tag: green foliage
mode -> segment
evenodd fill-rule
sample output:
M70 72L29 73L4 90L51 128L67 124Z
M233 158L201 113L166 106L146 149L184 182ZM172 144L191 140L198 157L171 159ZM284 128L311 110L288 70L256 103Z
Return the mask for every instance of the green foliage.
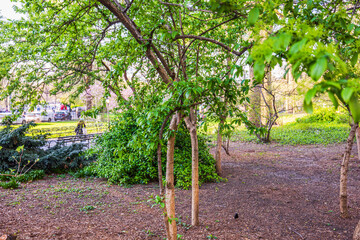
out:
M280 127L274 128L272 135L272 139L277 142L281 144L296 145L319 144L327 145L328 144L338 143L345 142L349 133L350 128L349 124L327 123L294 123L286 125Z
M91 205L86 205L88 206L85 206L81 208L80 207L80 211L87 212L95 209L95 207Z
M211 234L207 236L207 239L217 239L217 237Z
M328 145L326 144L340 143L345 142L349 133L350 128L348 123L340 123L343 121L342 117L347 115L337 115L334 122L298 122L286 124L282 126L274 126L271 136L271 140L274 142L285 145L298 145L319 144ZM251 142L256 142L259 140L252 134L250 134L248 130L243 127L241 128L236 128L231 138L232 141ZM336 118L340 118L339 123L337 122Z
M43 179L45 175L45 171L43 170L32 170L34 171L29 171L28 173L21 175L15 179L18 181L21 182L28 182Z
M116 120L112 124L110 130L97 139L96 145L94 149L90 151L90 154L96 154L98 160L89 166L84 170L87 175L91 173L99 177L106 178L111 182L125 184L145 184L158 178L156 157L157 141L157 130L148 129L149 125L149 115L138 111L128 110L118 115ZM191 141L188 131L182 123L176 134L175 155L175 161L174 170L176 186L187 189L191 186ZM204 138L199 137L199 179L200 183L220 180L215 171L215 161L209 152ZM165 172L166 163L166 141L162 141L162 160L163 172ZM160 126L162 122L156 121L153 126Z
M255 24L259 16L259 9L255 7L256 8L252 8L254 9L250 10L248 17L248 22L250 26L251 24L251 26Z
M259 82L263 79L263 72L262 68L269 64L272 68L278 64L282 65L285 60L290 65L293 76L298 80L304 72L314 80L314 87L308 91L304 100L304 108L306 112L312 113L313 109L312 101L318 94L327 93L335 108L341 104L347 108L355 123L360 121L359 81L360 77L359 72L356 67L360 43L358 36L360 30L358 9L345 1L332 2L335 8L329 8L329 4L322 1L304 1L294 4L290 1L272 1L272 4L264 4L264 13L275 12L284 5L282 12L285 16L274 21L268 14L261 16L268 25L264 24L253 32L254 46L251 50L249 61L254 63L255 77ZM289 41L281 47L277 39L282 35L289 36ZM265 34L260 34L268 27L275 29ZM273 28L274 23L282 28Z
M45 174L44 170L34 170L28 172L24 174L21 174L17 176L11 171L7 171L3 173L0 173L0 186L4 188L4 189L8 189L9 188L14 189L18 188L19 184L20 183L24 183L36 180L42 179L45 175Z
M322 108L324 109L319 109L314 112L314 113L301 118L297 118L295 122L302 123L317 123L326 122L331 123L329 122L340 123L349 123L350 118L348 114L344 112L339 112L334 109Z
M58 144L50 148L46 148L45 136L41 135L35 136L26 136L25 134L29 128L35 126L35 123L28 123L15 129L8 126L0 130L0 172L9 171L12 169L18 169L16 170L24 169L25 166L30 166L34 164L33 169L43 170L48 172L56 170L65 170L76 169L87 164L93 160L82 155L83 145L81 144L74 144L69 146L65 146ZM20 174L23 172L17 172Z
M0 182L0 187L1 187L5 189L17 189L19 187L19 183L20 182L16 181L16 179L13 179L7 182Z

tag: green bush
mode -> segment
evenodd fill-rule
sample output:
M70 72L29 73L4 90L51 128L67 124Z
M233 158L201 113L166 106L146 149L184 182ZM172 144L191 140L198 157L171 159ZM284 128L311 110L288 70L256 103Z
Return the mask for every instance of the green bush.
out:
M319 123L326 122L331 123L329 122L342 123L348 123L349 121L349 117L348 113L342 111L338 112L333 108L323 108L316 110L314 113L301 118L297 118L295 122L302 123Z
M44 170L32 170L34 171L29 171L28 173L21 175L15 179L18 181L21 182L28 182L43 179L45 175L45 174Z
M5 189L17 189L19 186L19 182L14 178L7 182L0 182L0 187L1 187Z
M118 115L111 125L110 130L97 139L96 146L88 153L91 155L95 154L98 158L96 162L85 168L80 175L93 175L108 179L110 182L124 184L145 184L158 178L156 153L158 132L162 122L153 118L147 113L133 110L129 110ZM176 186L187 189L191 186L191 143L190 136L187 129L181 124L176 134L175 155L175 162L174 171ZM209 152L205 139L199 136L199 179L200 183L219 180L219 176L215 174L215 160ZM165 173L166 159L166 140L168 133L164 133L165 140L162 143L162 161L163 173Z
M2 173L3 175L0 174L0 187L2 187L5 189L14 189L18 188L19 184L19 183L23 183L41 179L44 178L45 174L44 170L34 170L18 176L16 176L14 174L16 173L9 171Z
M78 168L84 166L94 159L88 159L82 154L84 146L81 144L74 144L70 146L66 146L58 144L50 148L46 147L45 135L33 136L26 136L25 134L30 128L36 125L33 123L28 123L15 129L10 127L9 125L0 130L0 172L10 171L11 169L18 170L18 161L21 160L20 168L22 168L26 165L31 166L34 161L39 160L33 167L33 169L43 170L47 172L58 170L63 170L65 171ZM18 147L23 147L23 151L17 151Z

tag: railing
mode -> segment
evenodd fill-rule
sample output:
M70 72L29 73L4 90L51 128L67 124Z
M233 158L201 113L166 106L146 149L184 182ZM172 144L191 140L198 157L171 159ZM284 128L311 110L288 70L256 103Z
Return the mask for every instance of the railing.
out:
M55 145L56 144L61 144L65 145L77 143L86 143L87 147L90 147L91 141L97 136L101 135L101 133L96 133L98 134L84 134L72 136L59 137L56 139L48 139L47 142L48 147L51 147Z
M71 136L75 135L75 130L76 126L64 126L66 127L61 127L41 128L29 129L27 133L28 134L32 136L48 134L48 138L55 138L60 137ZM107 124L105 123L88 123L87 122L86 127L87 134L93 134L100 133L104 132L107 128Z

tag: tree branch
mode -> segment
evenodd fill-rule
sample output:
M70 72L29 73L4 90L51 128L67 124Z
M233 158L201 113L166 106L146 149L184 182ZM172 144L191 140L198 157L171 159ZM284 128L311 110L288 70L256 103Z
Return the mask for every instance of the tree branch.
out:
M96 0L99 2L116 16L124 26L130 33L140 45L147 45L148 43L143 37L138 27L123 11L124 10L122 7L115 4L113 2L112 0ZM169 76L164 68L158 61L154 53L154 51L153 53L149 47L146 52L146 55L149 60L160 76L163 81L168 84L172 82L172 80ZM113 1L116 3L117 3L117 1Z
M220 46L226 50L234 54L235 55L240 56L246 51L252 47L252 44L249 46L243 48L240 52L235 50L233 50L228 46L225 44L213 39L205 37L193 35L179 35L175 37L174 40L181 39L193 39L210 42Z
M209 13L213 13L212 11L208 10L200 9L196 9L192 7L189 7L184 5L172 3L169 3L160 1L158 2L164 5L170 6L174 6L181 7L188 9L190 11L196 11Z

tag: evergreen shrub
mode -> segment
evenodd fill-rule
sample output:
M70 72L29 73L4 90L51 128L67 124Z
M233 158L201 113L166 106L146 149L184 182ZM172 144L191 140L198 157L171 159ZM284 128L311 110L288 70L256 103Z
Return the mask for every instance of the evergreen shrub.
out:
M0 173L8 172L12 169L18 170L18 162L21 154L21 161L20 168L22 168L29 163L33 163L36 159L40 160L31 168L34 170L43 170L46 172L61 171L65 171L78 168L84 166L94 159L86 159L83 153L82 155L84 145L80 144L74 144L70 146L65 146L61 144L57 144L54 146L49 148L45 146L46 144L45 135L33 136L26 136L25 134L29 128L30 128L36 125L31 122L14 129L8 125L4 128L0 130ZM20 154L17 150L19 146L23 146L23 150Z

